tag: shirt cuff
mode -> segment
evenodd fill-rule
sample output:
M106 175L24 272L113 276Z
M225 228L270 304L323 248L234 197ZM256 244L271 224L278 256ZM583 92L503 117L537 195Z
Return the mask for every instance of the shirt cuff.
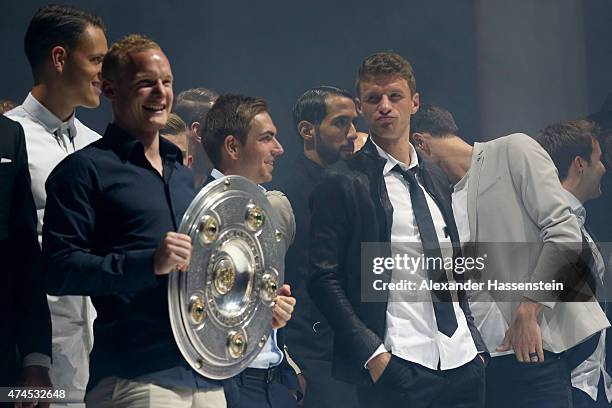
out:
M51 367L51 358L43 353L31 353L27 355L23 358L23 367L32 366L41 366L50 369Z
M389 351L385 348L384 344L381 344L364 364L364 368L368 369L368 363L375 357L383 353L387 352Z

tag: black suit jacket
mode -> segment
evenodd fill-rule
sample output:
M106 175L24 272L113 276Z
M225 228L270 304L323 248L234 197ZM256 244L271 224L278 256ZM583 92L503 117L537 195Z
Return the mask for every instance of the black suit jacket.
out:
M308 203L310 195L320 180L324 169L309 159L301 152L292 163L290 168L285 169L280 175L276 176L273 182L274 187L286 194L293 208L296 225L296 232L294 241L287 253L285 264L285 281L291 285L292 294L297 299L297 306L292 316L286 327L286 340L292 357L303 371L308 372L308 365L310 360L332 361L332 350L333 332L326 319L311 300L307 290L309 235L311 214Z
M0 154L2 161L0 165L0 258L2 262L2 283L0 287L0 373L0 386L16 386L21 359L28 354L35 352L51 356L51 323L48 305L44 290L41 268L41 256L36 232L37 218L31 190L31 184L23 129L19 124L0 115Z
M311 197L310 273L309 290L311 297L326 316L334 331L333 375L341 380L363 385L372 383L369 374L363 366L366 361L383 342L386 324L386 302L361 302L361 242L390 242L393 216L393 208L389 199L383 177L383 169L386 161L380 157L373 143L369 139L363 149L352 157L328 167L322 181L315 189ZM420 167L420 176L424 186L436 201L443 215L452 242L458 246L458 235L451 207L449 183L439 168L422 163ZM469 328L479 352L486 352L486 347L473 321L465 293L459 292L460 304L466 316ZM380 277L387 283L390 279L390 274L385 273ZM462 276L456 275L458 281L462 281Z

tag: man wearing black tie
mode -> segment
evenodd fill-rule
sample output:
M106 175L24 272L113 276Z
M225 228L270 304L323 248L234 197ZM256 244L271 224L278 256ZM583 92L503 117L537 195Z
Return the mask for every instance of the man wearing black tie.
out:
M584 249L582 258L588 266L592 276L587 281L600 301L605 300L604 287L609 284L606 278L606 262L601 250L593 234L585 224L586 216L585 203L601 196L601 180L607 169L602 162L602 151L597 137L598 129L594 123L586 120L578 120L548 126L539 133L537 139L551 157L559 173L559 177L572 212L576 217L581 228ZM588 351L572 370L573 408L610 407L612 402L612 362L609 357L612 352L611 332L606 328L599 335L593 337L577 347ZM610 320L611 314L608 305L605 310Z
M316 187L311 197L310 277L309 288L311 296L334 330L333 374L339 379L357 384L359 404L363 407L409 406L414 407L482 407L484 403L484 358L478 354L487 351L474 324L463 291L435 290L427 293L427 299L420 302L406 302L398 291L389 291L385 302L367 302L362 299L361 251L363 243L391 243L394 249L387 254L390 258L405 252L412 257L440 258L449 253L449 245L459 242L451 208L448 184L439 170L420 162L413 147L409 142L410 118L420 107L412 66L403 57L391 52L373 54L363 61L357 76L357 108L369 127L370 136L363 149L353 156L328 167L320 185ZM416 271L423 279L444 284L461 278L456 273L434 266ZM394 269L380 275L384 283L395 282L408 278L406 270Z

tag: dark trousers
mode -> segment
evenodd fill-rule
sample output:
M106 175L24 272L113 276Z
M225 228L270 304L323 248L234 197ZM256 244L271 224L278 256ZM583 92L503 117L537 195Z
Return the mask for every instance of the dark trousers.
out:
M612 404L608 402L606 394L604 387L603 375L601 375L598 387L597 400L593 401L591 397L587 394L581 390L576 388L572 388L573 398L573 408L608 408L612 407Z
M247 368L235 378L235 384L237 385L238 395L235 399L235 403L229 406L229 408L297 408L297 403L291 394L288 387L281 382L280 369L275 371L271 376L269 370Z
M514 355L501 356L492 358L487 367L486 407L492 408L572 408L571 372L566 362L560 354L545 352L545 360L541 363L519 363Z
M358 388L359 407L364 408L479 408L484 408L485 376L484 364L479 356L462 366L451 370L433 370L411 362L393 356L379 380L372 386Z
M306 379L307 383L306 391L302 405L303 408L353 408L358 406L356 391L356 387L352 384L337 380L332 377L331 370L331 363L326 361L305 359L300 361L302 372Z

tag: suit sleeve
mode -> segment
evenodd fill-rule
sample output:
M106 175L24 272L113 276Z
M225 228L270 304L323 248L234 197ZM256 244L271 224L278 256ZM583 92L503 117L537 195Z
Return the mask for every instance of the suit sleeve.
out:
M543 243L543 247L531 276L531 282L551 282L554 278L557 282L565 280L563 275L569 273L578 260L582 249L580 228L575 218L571 213L569 205L564 197L556 168L550 157L537 141L525 134L517 134L508 144L508 162L511 163L510 172L515 189L520 194L526 210L529 215L538 226ZM549 300L556 298L558 294L541 291L526 292L525 296L548 307L554 307L554 303Z
M359 270L347 270L346 257L360 257L359 253L348 253L352 234L352 219L357 215L353 209L351 200L345 189L352 181L339 177L326 177L315 189L310 198L311 215L309 274L308 290L312 299L328 320L334 331L334 336L339 336L347 341L347 347L363 365L383 342L378 336L361 321L347 295L348 274L360 274ZM361 281L353 278L353 282Z
M43 260L47 277L48 293L55 295L84 295L89 296L131 293L157 286L153 264L155 248L134 250L117 253L100 253L94 244L94 233L96 221L96 207L101 193L100 181L94 165L88 158L82 156L77 153L68 157L56 167L46 182L47 197L43 227Z
M296 226L294 213L291 205L287 197L281 191L266 191L266 197L275 211L279 222L279 228L283 235L285 244L285 252L294 242Z
M37 218L35 206L31 190L31 184L23 128L19 124L16 129L17 137L16 149L17 153L17 170L11 204L9 227L9 235L13 254L18 261L10 269L16 274L17 286L24 295L17 297L19 303L15 309L20 315L17 320L17 341L20 355L22 358L34 353L42 354L51 358L51 322L49 309L44 289L44 281L42 272L41 253L37 237Z

